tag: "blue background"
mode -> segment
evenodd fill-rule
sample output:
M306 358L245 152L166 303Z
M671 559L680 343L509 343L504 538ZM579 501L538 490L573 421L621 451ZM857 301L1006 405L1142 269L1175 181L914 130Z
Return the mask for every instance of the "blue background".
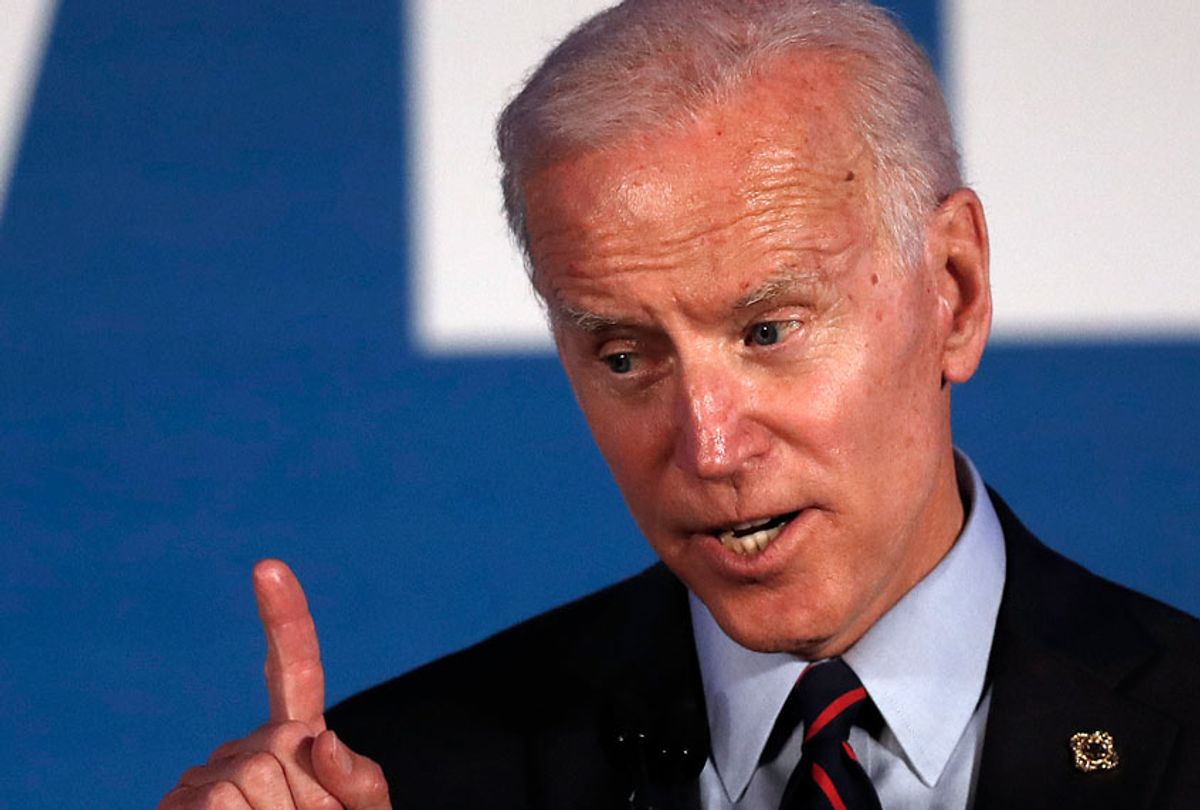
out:
M552 356L428 357L413 348L409 327L404 8L392 2L184 3L64 0L56 20L0 233L0 752L0 807L147 807L218 742L245 732L265 717L260 641L247 572L267 554L291 561L307 588L321 633L331 701L650 563ZM1200 341L993 346L977 378L956 394L956 435L989 479L1045 539L1094 568L1193 612L1200 611L1195 527L1200 514ZM939 48L933 3L894 3L936 58Z

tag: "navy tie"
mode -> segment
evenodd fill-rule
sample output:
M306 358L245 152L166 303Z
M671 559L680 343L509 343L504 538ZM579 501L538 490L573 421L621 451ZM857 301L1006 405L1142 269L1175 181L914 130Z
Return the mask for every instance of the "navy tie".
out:
M858 678L841 659L832 659L807 668L798 680L781 713L779 723L790 722L784 718L800 719L805 725L801 759L789 778L779 810L881 810L879 798L848 741L849 730L862 710L870 704L870 699Z

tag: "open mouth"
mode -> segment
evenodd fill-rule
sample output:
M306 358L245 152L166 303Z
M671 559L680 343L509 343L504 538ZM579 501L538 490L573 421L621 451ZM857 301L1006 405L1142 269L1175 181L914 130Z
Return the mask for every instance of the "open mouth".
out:
M741 555L761 553L780 534L785 526L798 515L799 511L792 512L736 525L724 530L714 531L714 536L727 548Z

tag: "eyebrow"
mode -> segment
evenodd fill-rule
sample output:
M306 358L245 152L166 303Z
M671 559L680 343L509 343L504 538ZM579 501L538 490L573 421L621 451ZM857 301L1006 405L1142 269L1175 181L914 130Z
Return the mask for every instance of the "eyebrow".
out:
M749 309L765 303L770 303L784 297L802 287L810 287L823 281L824 277L817 271L788 269L770 278L738 300L734 305L734 311Z
M799 288L812 286L823 282L824 276L817 271L788 268L773 276L738 300L733 306L733 311L741 311L784 298ZM565 323L585 333L594 334L623 326L627 322L573 307L559 300L550 307L551 320Z
M551 308L551 320L564 322L586 333L596 333L619 326L621 322L586 310L580 310L559 301Z

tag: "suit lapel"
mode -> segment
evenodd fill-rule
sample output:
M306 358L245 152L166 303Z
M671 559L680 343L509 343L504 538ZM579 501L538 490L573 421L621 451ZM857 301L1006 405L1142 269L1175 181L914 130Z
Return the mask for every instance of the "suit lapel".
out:
M1102 593L1095 578L1040 544L1020 523L995 493L991 493L1005 533L1008 564L1005 589L990 662L992 697L976 794L976 810L1025 807L1149 808L1179 729L1170 719L1121 695L1121 682L1155 654L1139 627ZM1105 731L1112 735L1120 762L1114 770L1085 773L1076 768L1070 742L1073 733Z
M634 789L644 801L648 789L659 797L653 805L662 810L699 809L698 780L692 778L681 788L661 792L654 772L647 778L645 767L658 774L671 767L629 737L647 733L651 747L679 751L681 744L700 749L701 764L707 755L707 731L702 690L684 587L660 563L634 580L626 595L598 620L586 644L579 644L567 664L568 676L580 683L580 701L576 707L543 730L531 742L532 781L540 798L535 807L625 808ZM617 734L627 738L623 746L615 741Z

